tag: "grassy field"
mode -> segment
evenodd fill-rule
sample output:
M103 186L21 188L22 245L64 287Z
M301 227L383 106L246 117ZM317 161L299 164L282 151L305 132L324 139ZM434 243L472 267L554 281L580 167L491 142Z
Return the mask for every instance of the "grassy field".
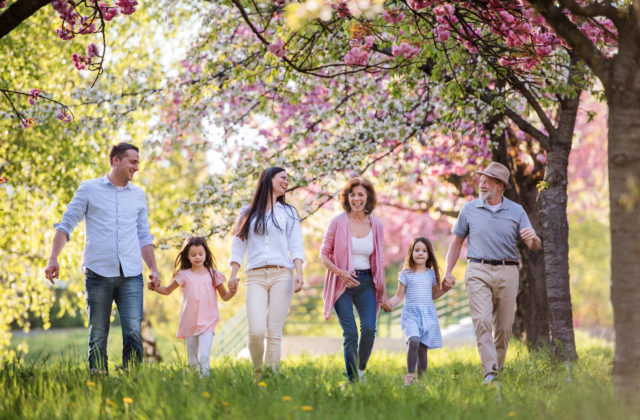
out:
M113 369L108 377L90 377L83 362L86 345L86 330L81 337L41 341L49 346L37 356L31 355L20 363L5 364L0 374L0 419L45 418L124 418L147 419L170 418L200 419L207 418L242 419L391 419L434 418L459 419L467 418L596 419L640 419L640 414L627 412L615 401L610 375L613 351L610 344L581 337L578 342L579 360L572 364L557 363L543 353L530 354L517 343L512 343L507 364L499 384L482 386L479 359L474 346L430 351L428 376L418 385L402 387L405 354L374 353L369 365L367 383L346 384L343 374L343 361L339 355L313 357L301 356L283 360L280 375L255 383L249 361L213 357L211 376L202 380L185 368L183 358L184 348L175 348L179 353L168 362L155 365L143 365L128 373ZM64 342L76 349L78 354L59 355ZM111 347L112 360L117 358L118 349ZM32 353L37 347L36 341L29 342ZM115 333L111 345L116 345L120 338ZM162 346L174 346L170 341Z

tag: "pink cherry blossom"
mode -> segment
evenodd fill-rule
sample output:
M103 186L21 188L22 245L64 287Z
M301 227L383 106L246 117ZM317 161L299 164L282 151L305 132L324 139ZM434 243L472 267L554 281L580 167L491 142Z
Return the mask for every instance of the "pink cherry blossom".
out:
M350 66L361 65L366 65L367 61L369 57L369 52L359 47L354 47L345 55L344 60L345 64Z
M28 101L30 105L34 106L37 102L38 97L39 97L41 92L37 89L32 89L29 94Z
M432 5L433 4L433 0L407 0L407 3L409 7L415 10L418 10L426 8Z
M72 56L72 61L74 65L78 70L82 70L86 68L86 64L90 61L84 56L80 55L74 53Z
M99 7L101 13L104 20L107 21L111 21L118 13L118 8L114 7L110 7L105 3L99 3L98 7Z
M396 57L403 56L407 59L411 59L417 55L420 51L420 49L410 44L403 40L399 46L394 43L392 46L392 55Z
M398 10L394 10L390 11L388 10L384 10L382 15L385 22L389 24L397 24L401 22L404 18L405 17L402 11Z
M447 26L443 25L436 25L434 29L434 34L437 40L441 42L446 42L449 38L450 37L450 33Z
M133 14L135 11L135 6L139 3L135 0L118 0L115 4L120 7L120 12L123 14L128 15Z
M4 8L5 6L6 8L7 1L5 0L0 0L0 9Z
M75 34L70 30L65 27L61 28L63 29L56 29L56 32L59 38L63 40L69 40L74 38Z
M285 50L285 46L284 42L281 38L277 38L275 42L271 43L268 47L268 51L274 55L280 58L284 56L286 52Z
M71 115L67 110L63 108L64 109L59 109L56 113L56 117L60 120L66 123L68 123L72 120L72 116Z
M88 45L86 50L88 59L91 59L95 57L100 56L98 48L95 43L92 43Z

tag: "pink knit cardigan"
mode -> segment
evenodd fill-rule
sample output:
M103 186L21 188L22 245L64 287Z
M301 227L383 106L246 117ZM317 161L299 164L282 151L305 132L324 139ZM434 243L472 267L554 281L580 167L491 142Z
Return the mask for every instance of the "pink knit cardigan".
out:
M352 243L347 212L343 212L332 219L324 237L320 253L321 256L327 256L337 267L351 272L353 268L352 257ZM370 258L372 276L376 292L377 312L378 314L381 304L388 299L386 289L384 267L383 244L384 238L383 225L377 217L370 215L373 234L374 250ZM342 280L332 272L328 270L325 278L323 294L324 304L324 318L329 320L336 301L344 292L346 288Z

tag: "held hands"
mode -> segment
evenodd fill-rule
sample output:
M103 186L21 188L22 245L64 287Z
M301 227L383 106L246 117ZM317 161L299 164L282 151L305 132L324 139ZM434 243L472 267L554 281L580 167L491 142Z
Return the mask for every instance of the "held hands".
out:
M382 305L383 310L385 310L385 312L391 312L393 308L392 304L391 304L390 300L386 300Z
M160 282L160 278L158 272L154 271L152 271L149 275L149 279L150 281L148 285L149 290L154 290L158 288L161 284Z
M45 276L53 285L54 283L54 279L59 278L59 265L56 259L55 261L50 261L45 269Z
M233 276L229 278L228 283L229 291L233 293L236 293L238 289L238 284L239 282L237 277Z
M233 282L231 278L228 283L229 292L234 295L237 293L238 287L238 282L237 278L233 278Z
M350 272L346 270L341 270L339 275L338 273L338 275L340 279L344 282L346 287L349 288L358 286L360 284L354 271Z
M443 288L446 291L450 290L456 283L456 278L450 273L445 273L443 283Z

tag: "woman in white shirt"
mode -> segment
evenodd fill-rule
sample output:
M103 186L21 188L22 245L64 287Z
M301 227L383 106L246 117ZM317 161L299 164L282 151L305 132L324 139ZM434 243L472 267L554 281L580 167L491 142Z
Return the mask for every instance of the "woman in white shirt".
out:
M277 372L280 360L280 347L282 332L293 294L301 289L303 285L302 265L304 261L302 236L300 223L296 209L284 201L288 185L287 175L284 169L279 167L271 167L262 172L251 204L242 209L236 221L232 243L230 284L239 282L236 275L247 253L245 271L247 276L246 295L246 303L249 332L249 349L256 379L261 376L264 362L265 369ZM293 271L295 267L295 281ZM267 342L265 351L265 337Z

